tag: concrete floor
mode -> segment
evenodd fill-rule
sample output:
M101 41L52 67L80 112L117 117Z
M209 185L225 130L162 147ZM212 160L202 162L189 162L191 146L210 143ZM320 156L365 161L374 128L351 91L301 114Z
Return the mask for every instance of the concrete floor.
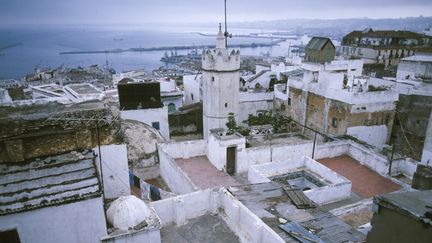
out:
M235 243L240 242L238 237L232 232L224 221L217 215L205 215L200 217L189 220L186 225L181 226L171 225L164 227L160 230L161 236L161 242L166 243L200 243L204 242L221 243L229 242Z
M187 159L176 159L176 162L192 181L195 185L201 189L205 189L210 188L217 186L222 186L227 187L240 185L236 180L226 173L218 170L212 165L206 156L200 156Z
M401 187L397 184L388 179L381 176L377 173L365 166L360 164L358 161L346 155L337 157L324 159L317 160L317 161L340 174L345 177L352 182L352 191L363 198L367 198L382 194L388 193L399 190Z

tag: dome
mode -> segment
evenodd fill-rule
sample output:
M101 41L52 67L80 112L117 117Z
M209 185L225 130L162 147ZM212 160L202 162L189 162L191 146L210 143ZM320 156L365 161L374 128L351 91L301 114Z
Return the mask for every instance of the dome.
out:
M110 206L107 211L107 216L108 222L116 228L126 230L139 224L145 220L150 217L150 211L147 205L143 201L136 197L132 195L128 196L122 196L112 202Z

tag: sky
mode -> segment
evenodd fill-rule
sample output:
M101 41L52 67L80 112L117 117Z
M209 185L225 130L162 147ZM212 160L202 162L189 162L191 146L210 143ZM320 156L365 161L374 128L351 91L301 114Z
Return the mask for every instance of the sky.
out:
M146 23L198 23L221 22L223 18L223 0L0 0L0 24L118 24L133 23L137 24ZM428 16L432 16L432 0L302 0L227 0L229 20L234 22L301 18L302 19L329 19L352 18L391 18Z

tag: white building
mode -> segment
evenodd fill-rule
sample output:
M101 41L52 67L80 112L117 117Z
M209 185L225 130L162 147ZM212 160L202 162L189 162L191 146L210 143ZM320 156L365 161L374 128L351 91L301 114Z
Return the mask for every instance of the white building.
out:
M48 158L14 166L9 166L5 164L0 164L2 175L0 179L1 188L0 225L0 238L13 234L22 242L89 242L100 243L100 238L107 234L103 205L102 192L97 175L93 152L87 153L71 153Z
M415 80L427 82L432 82L432 54L417 54L416 55L408 57L401 59L397 69L397 74L396 76L398 80Z
M179 88L178 87L175 80L174 79L166 78L162 78L158 80L160 84L161 98L162 102L167 108L169 113L176 111L180 108L179 107L183 106L183 94Z
M198 74L200 75L187 75L183 76L184 94L184 105L188 105L202 101L202 75Z
M203 71L202 75L203 79L203 128L204 138L207 139L210 130L216 128L226 128L225 127L229 113L234 113L236 116L238 112L240 69L240 54L239 50L228 50L225 42L225 38L220 28L217 37L216 49L207 49L203 51L202 60L202 67Z

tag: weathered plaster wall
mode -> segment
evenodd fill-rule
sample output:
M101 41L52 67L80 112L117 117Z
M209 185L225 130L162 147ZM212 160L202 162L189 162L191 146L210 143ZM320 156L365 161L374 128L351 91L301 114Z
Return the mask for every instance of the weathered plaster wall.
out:
M122 144L123 145L109 145L101 146L103 178L104 188L104 193L106 198L111 199L117 198L121 196L130 195L129 174L127 151L126 145ZM99 151L97 147L92 150L99 156L96 159L96 164L100 175Z
M418 160L421 160L425 140L430 116L432 109L432 96L420 95L407 95L401 94L400 97L397 108L398 113L395 118L398 122L394 124L392 141L408 155ZM410 146L413 150L408 149ZM409 144L406 141L408 138Z
M18 232L21 242L28 243L63 242L61 243L90 242L99 243L102 236L106 235L107 231L103 209L102 198L96 198L58 206L44 208L0 217L0 231L16 228Z

